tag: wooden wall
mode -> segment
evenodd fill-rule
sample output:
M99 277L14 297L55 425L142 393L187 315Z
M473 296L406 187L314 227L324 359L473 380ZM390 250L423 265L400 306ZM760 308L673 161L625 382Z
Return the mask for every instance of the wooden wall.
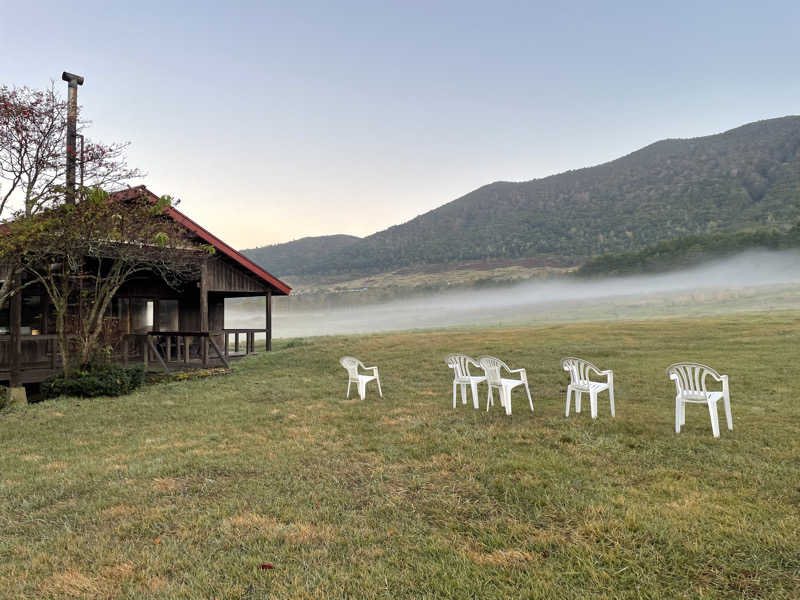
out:
M241 267L222 257L214 256L208 260L208 290L215 292L253 292L258 295L263 294L267 291L268 287L262 282L246 273Z

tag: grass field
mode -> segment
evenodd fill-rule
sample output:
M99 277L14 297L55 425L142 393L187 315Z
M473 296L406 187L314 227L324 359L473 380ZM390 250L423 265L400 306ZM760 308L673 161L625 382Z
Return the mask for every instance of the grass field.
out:
M503 329L427 332L280 341L275 351L238 362L232 375L154 385L122 399L58 399L0 415L0 597L7 598L781 598L800 598L800 312L665 321L610 322ZM514 392L514 417L450 404L451 376L442 359L450 351L499 355L513 367L527 367L537 411L531 414L521 392ZM674 388L663 372L669 363L689 359L705 362L730 375L735 429L713 440L707 410L689 406L684 432L673 434ZM617 419L611 419L603 396L598 420L563 416L566 377L557 363L565 355L580 355L616 372ZM350 353L380 366L385 398L345 399L346 376L336 359Z

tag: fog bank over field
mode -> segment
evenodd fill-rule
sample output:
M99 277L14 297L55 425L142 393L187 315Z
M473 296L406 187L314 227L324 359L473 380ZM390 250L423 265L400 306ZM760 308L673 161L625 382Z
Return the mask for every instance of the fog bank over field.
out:
M800 308L800 251L752 251L683 271L648 276L620 277L591 280L563 279L541 280L514 285L439 293L434 295L409 297L379 304L303 312L281 312L280 299L276 299L273 320L274 335L278 338L378 332L382 331L455 326L489 326L531 322L549 322L604 319L629 319L700 314L716 314L739 311ZM226 327L263 327L263 308L244 302L227 306Z

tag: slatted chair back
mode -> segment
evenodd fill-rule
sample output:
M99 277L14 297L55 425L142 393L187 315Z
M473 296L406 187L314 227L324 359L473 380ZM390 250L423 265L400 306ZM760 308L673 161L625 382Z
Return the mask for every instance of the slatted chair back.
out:
M361 366L363 370L364 366L360 360L350 356L346 356L339 359L339 363L348 371L349 380L353 382L358 382L358 367Z
M562 368L570 373L571 384L576 385L587 385L590 381L589 373L593 370L599 374L599 369L594 365L586 360L574 357L568 357L561 360Z
M455 379L460 381L463 380L469 381L471 374L469 368L470 363L471 364L480 368L480 364L469 356L462 354L450 354L445 358L446 365L454 370Z
M491 385L501 386L502 372L503 367L508 372L510 370L506 364L501 360L495 357L489 356L482 356L478 358L479 365L483 368L487 378L487 382Z
M722 376L712 368L699 363L684 362L670 365L666 371L668 377L675 382L679 396L689 399L705 399L708 391L706 383L706 379L710 375L717 381L722 381Z

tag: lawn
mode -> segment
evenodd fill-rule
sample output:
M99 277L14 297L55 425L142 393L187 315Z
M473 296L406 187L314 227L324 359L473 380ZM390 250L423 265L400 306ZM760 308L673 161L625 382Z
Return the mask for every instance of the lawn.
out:
M237 362L231 375L152 385L130 396L116 399L59 399L0 414L0 598L770 598L800 598L800 312L695 319L560 325L508 329L420 332L280 341L274 351ZM451 376L442 359L451 351L502 356L512 367L527 367L536 409L532 415L522 392L515 390L512 418L496 406L489 413L451 404ZM688 358L707 363L730 376L735 429L713 440L706 408L689 406L683 433L673 434L674 386L664 375L667 364ZM617 418L610 418L606 396L601 397L599 419L563 416L566 378L558 359L576 354L615 371ZM346 375L336 360L346 353L380 366L384 399L369 390L367 400L345 399Z

